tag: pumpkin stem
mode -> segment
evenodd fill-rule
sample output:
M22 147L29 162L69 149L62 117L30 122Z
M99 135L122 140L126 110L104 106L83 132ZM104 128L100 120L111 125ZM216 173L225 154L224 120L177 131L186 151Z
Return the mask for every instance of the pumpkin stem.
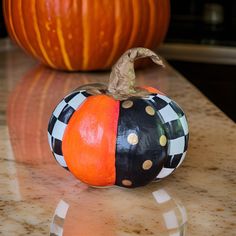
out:
M135 80L134 61L137 59L141 58L150 57L154 63L155 63L161 66L165 66L164 65L162 61L154 52L146 48L137 47L139 48L134 48L130 49L123 54L112 68L112 70L110 76L108 87L108 93L116 99L117 99L121 100L126 99L131 96L136 96L148 94L147 91L142 91L140 95L140 89L135 88Z

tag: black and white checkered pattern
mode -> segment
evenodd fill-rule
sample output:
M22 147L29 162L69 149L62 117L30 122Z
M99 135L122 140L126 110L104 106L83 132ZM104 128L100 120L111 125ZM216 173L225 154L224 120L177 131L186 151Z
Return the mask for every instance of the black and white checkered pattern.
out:
M90 95L84 91L86 90L77 91L79 90L75 91L74 91L63 99L56 107L50 119L48 126L48 140L50 147L51 150L57 162L63 167L67 169L68 169L62 152L62 142L64 133L69 121L73 114L78 108L86 99L86 98Z
M186 154L189 136L188 126L186 118L184 113L180 107L172 100L165 96L160 94L154 94L156 95L151 95L148 99L156 109L157 113L161 120L166 132L167 141L168 141L167 159L163 167L160 172L155 179L161 179L171 174L174 170L180 166L184 159Z

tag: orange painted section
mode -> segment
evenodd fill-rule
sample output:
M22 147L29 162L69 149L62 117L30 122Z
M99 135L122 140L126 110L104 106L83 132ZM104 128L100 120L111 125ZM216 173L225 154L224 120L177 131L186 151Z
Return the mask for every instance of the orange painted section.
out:
M141 87L147 90L147 91L151 93L155 93L164 95L164 93L163 93L157 89L152 87L147 86L143 86Z
M66 129L62 144L62 151L69 169L78 179L90 185L101 186L113 185L115 182L115 158L116 144L117 130L119 111L119 102L105 95L90 96L73 115Z

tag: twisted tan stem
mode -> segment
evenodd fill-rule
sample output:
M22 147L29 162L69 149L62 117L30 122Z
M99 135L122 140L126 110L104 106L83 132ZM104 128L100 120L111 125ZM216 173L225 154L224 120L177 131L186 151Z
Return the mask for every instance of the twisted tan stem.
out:
M146 48L145 48L137 47L139 48L134 48L130 49L124 53L113 67L110 76L108 87L108 93L115 98L119 99L137 95L138 96L140 96L144 95L145 91L143 91L135 89L135 80L134 61L140 58L150 57L154 63L155 63L161 66L165 66L164 65L162 61L157 55L157 54L150 50Z

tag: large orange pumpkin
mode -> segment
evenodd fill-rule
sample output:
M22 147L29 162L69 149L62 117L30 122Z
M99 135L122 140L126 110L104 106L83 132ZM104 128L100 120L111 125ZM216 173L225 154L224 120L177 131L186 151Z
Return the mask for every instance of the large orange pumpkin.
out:
M12 39L22 48L31 55L45 64L54 68L72 71L77 70L93 70L110 68L113 64L121 55L128 48L140 46L155 49L163 40L167 30L169 19L169 0L118 0L114 1L108 0L61 0L57 1L51 0L3 0L5 19L8 31Z

